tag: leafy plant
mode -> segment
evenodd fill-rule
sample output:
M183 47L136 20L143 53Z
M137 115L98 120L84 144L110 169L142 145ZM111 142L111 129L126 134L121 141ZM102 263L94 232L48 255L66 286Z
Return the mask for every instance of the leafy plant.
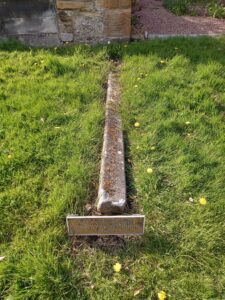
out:
M213 16L212 17L221 19L225 18L225 7L224 7L220 4L214 1L215 2L212 2L207 5L207 9L209 16Z
M187 13L188 9L187 1L185 0L164 0L164 6L170 10L172 12L177 15L182 15L186 13Z
M139 21L138 16L134 15L133 15L131 19L131 23L134 27L135 26L137 25Z
M217 18L221 18L219 19L225 18L225 12L224 1L213 0L164 0L164 6L172 12L177 15L183 15L188 13L188 14L197 16L199 13L195 8L196 5L200 5L204 8L206 8L207 14L212 17Z

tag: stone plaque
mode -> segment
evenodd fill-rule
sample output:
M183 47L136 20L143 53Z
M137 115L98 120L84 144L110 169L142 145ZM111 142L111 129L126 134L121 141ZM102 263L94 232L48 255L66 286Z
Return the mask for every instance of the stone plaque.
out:
M145 219L144 215L128 215L106 216L84 216L68 215L67 218L67 223L68 233L70 236L79 235L77 236L108 235L142 235L144 232L144 223Z

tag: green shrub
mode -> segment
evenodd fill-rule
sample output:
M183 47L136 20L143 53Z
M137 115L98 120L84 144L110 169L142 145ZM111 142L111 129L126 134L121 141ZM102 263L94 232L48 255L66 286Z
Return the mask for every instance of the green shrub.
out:
M164 6L168 9L173 13L177 15L191 14L192 15L198 15L198 13L195 9L191 9L195 7L195 5L200 5L204 7L205 7L209 16L216 18L221 18L219 19L225 18L225 8L221 1L215 0L164 0Z
M214 2L216 1L212 2L207 5L207 9L209 16L213 16L212 17L221 19L225 18L225 7L224 7L216 2Z
M187 1L185 0L164 0L164 6L170 10L172 12L177 15L182 15L186 13L187 13L188 9Z

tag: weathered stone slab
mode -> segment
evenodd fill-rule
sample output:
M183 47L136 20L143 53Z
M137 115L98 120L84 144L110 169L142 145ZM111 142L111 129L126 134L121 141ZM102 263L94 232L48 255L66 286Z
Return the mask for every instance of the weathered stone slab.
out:
M12 38L16 38L30 45L43 46L53 46L60 44L58 31L58 27L55 9L54 1L52 0L0 0L0 38L6 38L8 37Z
M131 0L100 0L96 0L96 7L99 8L116 9L124 9L131 8Z
M57 0L57 8L60 9L70 9L74 10L78 9L83 10L89 10L93 9L93 1L91 0L76 1L72 0Z
M3 18L28 18L32 15L40 15L45 14L45 17L50 16L54 16L54 1L50 0L28 0L30 1L24 0L1 0L0 3L0 20Z
M122 125L119 109L120 109L120 84L119 86L117 75L113 73L110 73L108 83L106 106L105 124L103 145L99 189L97 203L97 209L103 214L123 213L126 203L126 187L125 172L124 149Z
M4 19L4 22L3 33L8 34L15 34L19 35L28 34L35 34L48 33L46 34L54 33L58 33L58 31L56 21L54 16L48 17L39 16L35 15L33 15L29 17L31 18L14 18Z
M60 35L60 39L64 42L72 42L73 40L73 34L71 33L61 33Z
M14 35L10 35L11 38L16 38L22 42L23 43L31 45L29 46L40 47L47 47L45 46L52 47L58 45L60 45L59 36L58 38L58 33L56 34L48 34L42 33L44 34L36 34Z
M145 217L142 215L131 215L109 216L84 216L68 215L67 220L68 234L71 236L77 235L80 236L105 235L142 235L144 232L144 225Z
M84 13L77 14L75 18L74 19L74 41L79 42L90 42L98 40L103 36L104 28L103 20L101 14L97 12L93 12L87 13L89 12L82 12Z
M104 13L105 34L105 36L113 38L119 38L128 39L130 38L131 30L131 10L129 9L106 9Z

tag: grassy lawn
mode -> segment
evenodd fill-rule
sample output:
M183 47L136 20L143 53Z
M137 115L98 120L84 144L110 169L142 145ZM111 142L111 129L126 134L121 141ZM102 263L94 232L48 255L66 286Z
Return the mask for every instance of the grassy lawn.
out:
M82 294L82 287L78 287L82 277L76 262L70 257L69 252L71 247L65 234L65 217L68 212L83 214L84 204L96 197L98 179L100 154L104 114L104 101L105 93L102 87L107 78L108 66L104 51L95 51L88 47L82 47L64 49L40 50L28 49L12 44L0 46L0 190L0 255L5 256L5 260L0 263L0 298L6 299L10 295L15 299L74 299L74 295Z
M142 289L140 299L153 299L158 290L164 290L170 295L170 299L225 299L225 198L225 96L225 39L215 40L202 38L194 40L184 39L175 39L167 41L154 41L140 44L136 43L127 48L124 58L122 73L124 126L130 143L130 157L133 167L133 183L130 188L134 198L138 199L139 211L143 210L146 215L146 232L142 247L137 248L135 257L128 263L130 274L136 278L133 288ZM199 198L206 198L207 204L202 206L199 202ZM135 128L135 122L139 123L141 127Z
M159 290L165 291L169 299L218 300L225 299L225 241L224 237L225 219L224 185L225 175L225 39L201 39L176 39L135 43L126 45L92 48L85 46L46 50L28 49L10 44L0 46L0 203L0 256L6 256L0 263L0 298L9 300L16 299L70 300L79 299L107 300L114 299L141 299L156 300ZM128 196L133 207L132 212L143 212L146 216L146 228L144 237L126 239L124 243L118 239L118 246L111 240L76 243L72 245L66 235L65 218L67 213L85 214L84 205L95 200L99 173L99 164L102 141L104 111L103 102L105 92L103 88L109 68L108 57L121 57L121 81L123 89L123 102L122 109L127 157ZM114 274L113 265L117 262L122 264L121 272ZM199 198L206 198L206 205L201 205Z

